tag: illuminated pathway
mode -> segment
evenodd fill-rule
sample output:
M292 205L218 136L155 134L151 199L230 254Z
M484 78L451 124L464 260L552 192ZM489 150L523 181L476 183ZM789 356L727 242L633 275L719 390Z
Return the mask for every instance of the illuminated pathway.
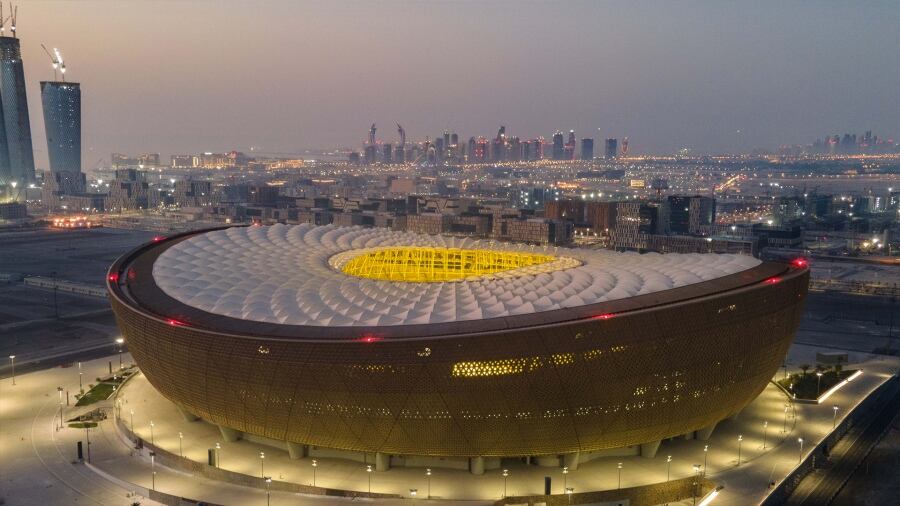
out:
M708 444L708 476L726 487L714 504L757 504L767 492L769 481L778 481L797 464L799 454L798 437L804 437L804 452L812 447L832 428L833 405L840 406L839 418L897 369L900 359L852 353L850 361L863 362L864 374L828 399L824 405L797 405L798 419L788 418L788 434L783 434L785 396L771 384L737 419L720 423L709 442L679 438L664 442L654 460L632 455L599 458L583 464L566 476L566 485L580 491L617 488L617 462L623 462L622 487L628 487L666 480L666 457L672 454L671 479L691 476L694 464L704 464L703 446ZM84 439L84 431L75 429L53 430L57 407L56 385L76 391L78 382L75 368L58 368L18 377L14 388L9 379L2 380L0 453L4 454L0 495L8 504L67 503L75 501L90 504L131 504L126 493L151 486L150 461L133 454L108 420L91 433L92 462L99 472L113 474L124 486L116 486L85 466L71 463L75 456L75 441ZM135 432L150 441L151 406L155 443L177 454L180 430L184 435L183 445L185 456L205 463L207 449L221 442L221 467L255 476L260 475L259 451L265 451L265 473L277 480L311 484L312 477L311 459L290 460L285 450L245 441L223 443L216 427L200 422L184 422L174 407L154 392L140 375L122 391L127 401L122 412L125 425L130 423L130 409L134 409ZM157 466L157 489L186 497L227 504L265 504L265 491L190 476ZM486 504L499 498L504 490L500 470L489 470L482 476L474 476L463 470L433 469L431 488L433 497L475 499L471 501L443 501L447 504ZM362 462L317 457L317 486L366 491L369 477ZM509 463L508 495L542 493L544 476L553 477L553 493L563 493L563 476L560 468ZM427 494L427 479L422 468L393 468L386 472L372 473L372 491L409 496L410 489L417 489L420 498ZM814 363L815 348L794 346L789 364ZM85 363L86 378L106 373L107 358ZM272 492L272 504L297 504L300 495ZM310 503L322 504L342 501L333 497L302 496ZM409 504L407 500L377 500L379 504ZM763 422L767 420L766 447L763 451ZM88 409L71 408L66 419ZM737 466L739 434L741 438L741 466Z

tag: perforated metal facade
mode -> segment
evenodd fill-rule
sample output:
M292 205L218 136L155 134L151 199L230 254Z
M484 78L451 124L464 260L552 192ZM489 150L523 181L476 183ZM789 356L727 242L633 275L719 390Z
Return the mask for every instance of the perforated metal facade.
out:
M144 274L165 243L142 248L118 260L110 272L111 302L129 348L149 381L168 399L208 421L269 438L340 449L401 454L456 456L508 456L553 454L627 446L683 434L731 416L758 395L781 364L800 319L808 281L806 268L766 263L742 273L673 290L580 308L459 324L406 326L355 330L259 324L222 317L180 306L152 288L152 278Z

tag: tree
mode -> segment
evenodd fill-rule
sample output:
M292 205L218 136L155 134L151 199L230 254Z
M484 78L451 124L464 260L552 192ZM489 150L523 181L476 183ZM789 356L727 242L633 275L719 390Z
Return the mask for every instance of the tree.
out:
M810 365L808 364L802 364L800 367L803 373L803 376L806 376L808 369L809 371Z

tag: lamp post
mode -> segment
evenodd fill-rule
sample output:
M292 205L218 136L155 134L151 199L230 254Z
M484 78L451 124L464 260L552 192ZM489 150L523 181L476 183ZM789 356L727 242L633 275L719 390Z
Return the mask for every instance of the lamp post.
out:
M737 466L740 466L741 462L741 456L742 438L743 440L742 435L738 435L738 455Z
M781 432L785 433L787 432L786 427L788 415L789 406L786 404L784 408L784 414L783 431Z
M218 442L216 442L215 445L217 461L218 466L216 467L222 468L221 463L221 444Z
M16 386L15 375L15 364L14 360L16 356L14 355L9 355L10 363L11 361L12 373L12 385Z
M837 427L836 426L836 416L839 409L840 408L836 405L835 405L832 407L833 411L833 428Z
M313 469L313 483L312 481L314 488L316 485L316 470L318 465L316 459L313 459L311 465Z
M410 496L412 497L416 497L418 492L416 488L410 488L409 491Z
M266 490L267 506L271 505L270 504L270 485L272 481L272 477L264 477L265 482L266 486Z
M264 462L265 456L264 452L260 451L259 454L260 463L261 475L260 473L261 478L265 478L264 469Z
M623 464L624 463L620 462L617 464L618 476L618 480L617 489L621 489L621 477Z
M151 445L154 445L155 447L154 430L154 422L151 420L149 423L151 439Z
M696 464L693 467L694 475L693 473L694 479L692 485L692 497L693 505L696 506L697 490L699 483L700 469L700 465Z
M503 497L505 498L507 495L507 481L509 474L509 473L508 469L503 469L502 474L502 475L504 479L504 486Z
M122 356L123 351L122 348L122 344L124 343L124 339L120 337L115 340L116 344L118 345L119 365L119 369L123 369Z
M764 427L763 449L764 450L766 449L767 445L767 431L768 421L764 421L763 425Z
M568 503L571 504L572 500L572 495L574 492L574 488L572 487L565 487L565 492L568 497Z
M179 453L180 457L183 457L183 434L180 430L178 434L179 440Z
M564 483L564 490L568 489L567 488L567 476L569 472L569 470L568 466L564 466L562 470L563 477Z
M155 453L156 452L152 451L150 452L151 464L152 486L152 490L156 491L155 490L155 478L156 474L155 467Z
M816 373L817 379L817 396L818 398L820 394L821 380L822 375L823 375L821 371L817 371Z
M63 389L60 385L57 388L58 393L59 415L59 425L58 430L61 430L63 427L63 406L62 395Z
M670 481L670 468L672 459L672 455L668 455L666 460L667 466L667 477L666 482Z
M427 484L427 498L431 499L431 478L432 472L431 468L427 468L426 470Z
M132 409L130 409L130 430L134 436L134 429L133 422L134 410Z
M708 461L708 453L709 445L704 445L704 450L703 448L704 454L704 459L703 470L704 476L708 471L707 463Z
M372 474L371 474L373 470L371 465L367 465L366 467L366 471L368 476L368 492L371 493L371 478Z
M799 447L799 451L798 464L802 462L803 450L803 442L804 442L803 438L798 438Z
M83 384L83 380L82 363L78 361L78 367L79 373L78 371L79 377L79 390L82 395L84 393Z

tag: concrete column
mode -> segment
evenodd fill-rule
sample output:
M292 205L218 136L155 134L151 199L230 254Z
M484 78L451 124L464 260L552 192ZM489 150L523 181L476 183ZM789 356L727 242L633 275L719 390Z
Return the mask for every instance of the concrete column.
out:
M390 469L390 455L385 453L377 452L375 455L375 470L380 472L382 471L386 471Z
M287 442L290 459L295 460L301 459L309 456L309 446L298 443L291 442Z
M717 424L718 423L714 423L706 427L700 429L696 431L696 439L706 441L708 441Z
M647 458L654 458L658 450L661 443L661 440L645 443L640 445L640 456Z
M178 409L183 418L186 422L193 422L199 420L200 418L183 408L179 406L178 405Z
M242 438L242 432L234 429L219 425L218 427L223 439L227 442L234 442Z
M471 457L469 460L469 469L472 475L483 475L485 468L484 461L484 457Z
M580 451L576 451L576 452L564 454L563 457L563 463L564 467L568 467L570 471L574 471L578 469L578 467L580 460Z

